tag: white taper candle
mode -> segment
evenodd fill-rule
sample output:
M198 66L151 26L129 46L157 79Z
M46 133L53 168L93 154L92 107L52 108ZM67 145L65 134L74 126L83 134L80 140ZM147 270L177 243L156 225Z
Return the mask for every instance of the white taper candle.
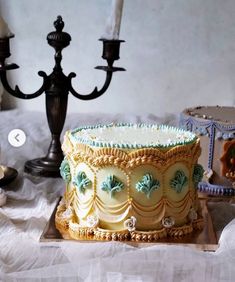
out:
M123 5L124 0L113 0L112 2L112 6L110 15L107 21L107 23L105 29L105 33L102 37L106 39L119 39L120 28L122 15Z
M12 35L12 33L9 28L8 25L0 15L0 38L3 38L8 37Z

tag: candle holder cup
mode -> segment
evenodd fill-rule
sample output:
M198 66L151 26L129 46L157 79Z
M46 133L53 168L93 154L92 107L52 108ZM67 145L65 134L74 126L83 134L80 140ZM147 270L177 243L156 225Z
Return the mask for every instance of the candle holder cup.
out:
M54 24L56 31L50 32L47 37L48 44L55 49L55 65L51 74L49 75L42 71L37 72L43 79L43 83L39 90L31 94L26 94L21 91L17 85L16 85L14 90L7 81L7 71L19 68L19 66L15 64L5 64L6 58L10 57L10 40L13 36L2 38L0 40L0 78L4 88L5 88L8 93L15 97L23 99L33 99L45 92L46 104L46 111L47 119L51 135L51 141L46 157L30 160L25 163L25 172L29 173L33 175L49 177L60 177L59 168L63 158L63 154L61 148L60 136L65 122L67 110L68 94L70 93L77 98L83 100L89 100L97 98L103 94L109 87L112 77L113 72L118 71L124 71L125 69L118 67L113 67L114 61L119 59L120 44L124 40L114 40L100 39L103 43L103 53L102 58L107 61L107 66L97 66L96 69L103 70L106 72L106 78L102 88L99 91L96 86L91 93L86 95L79 94L73 87L71 80L77 75L72 72L67 76L63 73L61 65L62 57L62 50L70 44L71 37L68 33L64 32L63 33L64 23L61 16L58 16Z

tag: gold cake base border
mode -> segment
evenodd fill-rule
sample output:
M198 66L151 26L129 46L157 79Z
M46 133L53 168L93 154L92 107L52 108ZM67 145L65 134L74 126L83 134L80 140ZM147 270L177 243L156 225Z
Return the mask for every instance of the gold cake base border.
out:
M186 235L175 237L170 237L158 238L156 241L150 242L147 240L137 241L133 240L125 241L118 241L130 245L137 247L145 247L159 244L176 245L186 246L203 251L215 251L218 247L218 239L214 230L210 214L208 210L207 205L208 199L200 199L200 203L202 208L202 214L204 221L204 228L201 230L195 230L191 233ZM75 242L106 242L110 239L99 239L101 240L94 239L94 236L88 236L81 239L80 237L77 238L78 240L71 239L67 234L63 234L63 238L60 232L56 229L55 222L55 217L56 211L60 201L59 201L54 210L40 238L40 242L58 242L66 240L71 240ZM137 234L138 236L138 231L132 234ZM152 232L146 232L147 234ZM145 236L147 238L149 234Z

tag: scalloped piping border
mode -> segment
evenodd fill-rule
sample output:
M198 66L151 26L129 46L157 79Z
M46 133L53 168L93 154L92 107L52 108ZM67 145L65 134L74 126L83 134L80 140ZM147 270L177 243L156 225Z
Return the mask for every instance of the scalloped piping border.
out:
M94 150L87 145L83 144L78 144L75 149L80 153L73 153L72 148L67 155L68 159L75 160L79 159L91 165L96 167L100 167L110 165L114 165L121 168L130 169L139 165L140 164L157 164L160 166L169 164L179 158L190 158L193 164L199 156L201 151L198 138L193 144L189 145L176 146L166 151L162 151L157 148L151 148L139 149L128 153L116 148L101 148L97 150ZM66 151L65 145L63 148Z
M203 218L196 219L191 223L178 227L167 228L163 228L159 230L145 231L141 231L137 230L129 232L128 230L107 230L98 228L82 227L77 226L76 228L73 228L71 223L73 218L63 218L59 215L65 211L65 205L61 203L58 207L55 218L55 223L56 227L62 235L64 239L72 239L79 240L83 239L86 240L119 241L134 241L141 242L156 241L162 238L168 237L173 237L177 238L188 234L193 232L193 230L202 230L204 226L204 222Z

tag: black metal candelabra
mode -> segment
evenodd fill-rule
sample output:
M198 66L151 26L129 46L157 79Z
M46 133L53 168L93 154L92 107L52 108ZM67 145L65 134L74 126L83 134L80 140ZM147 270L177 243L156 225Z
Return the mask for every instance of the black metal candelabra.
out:
M51 134L51 142L46 157L30 160L25 163L25 172L35 175L50 177L58 177L60 164L63 159L63 154L61 148L60 136L63 128L66 116L68 96L69 92L77 98L83 100L89 100L94 99L102 95L109 87L112 77L113 72L118 71L123 71L126 69L115 67L113 65L114 61L119 59L119 54L120 44L124 40L114 40L100 39L103 43L103 51L102 58L107 61L107 66L97 66L96 69L104 70L106 73L106 79L102 88L98 91L97 86L89 95L82 95L75 91L72 85L71 80L77 75L72 72L67 76L63 73L61 65L62 55L62 50L70 44L71 36L67 33L62 31L64 27L64 23L61 16L58 16L54 24L56 30L48 34L47 37L48 44L55 49L55 65L51 74L49 75L42 71L37 72L43 79L43 83L39 90L31 94L26 94L21 91L17 85L14 90L9 84L7 78L7 71L19 68L19 66L15 64L5 64L6 58L10 57L10 38L14 37L14 35L0 39L0 78L4 88L5 88L8 93L15 97L23 99L33 99L45 92L46 102L46 111L48 123Z

